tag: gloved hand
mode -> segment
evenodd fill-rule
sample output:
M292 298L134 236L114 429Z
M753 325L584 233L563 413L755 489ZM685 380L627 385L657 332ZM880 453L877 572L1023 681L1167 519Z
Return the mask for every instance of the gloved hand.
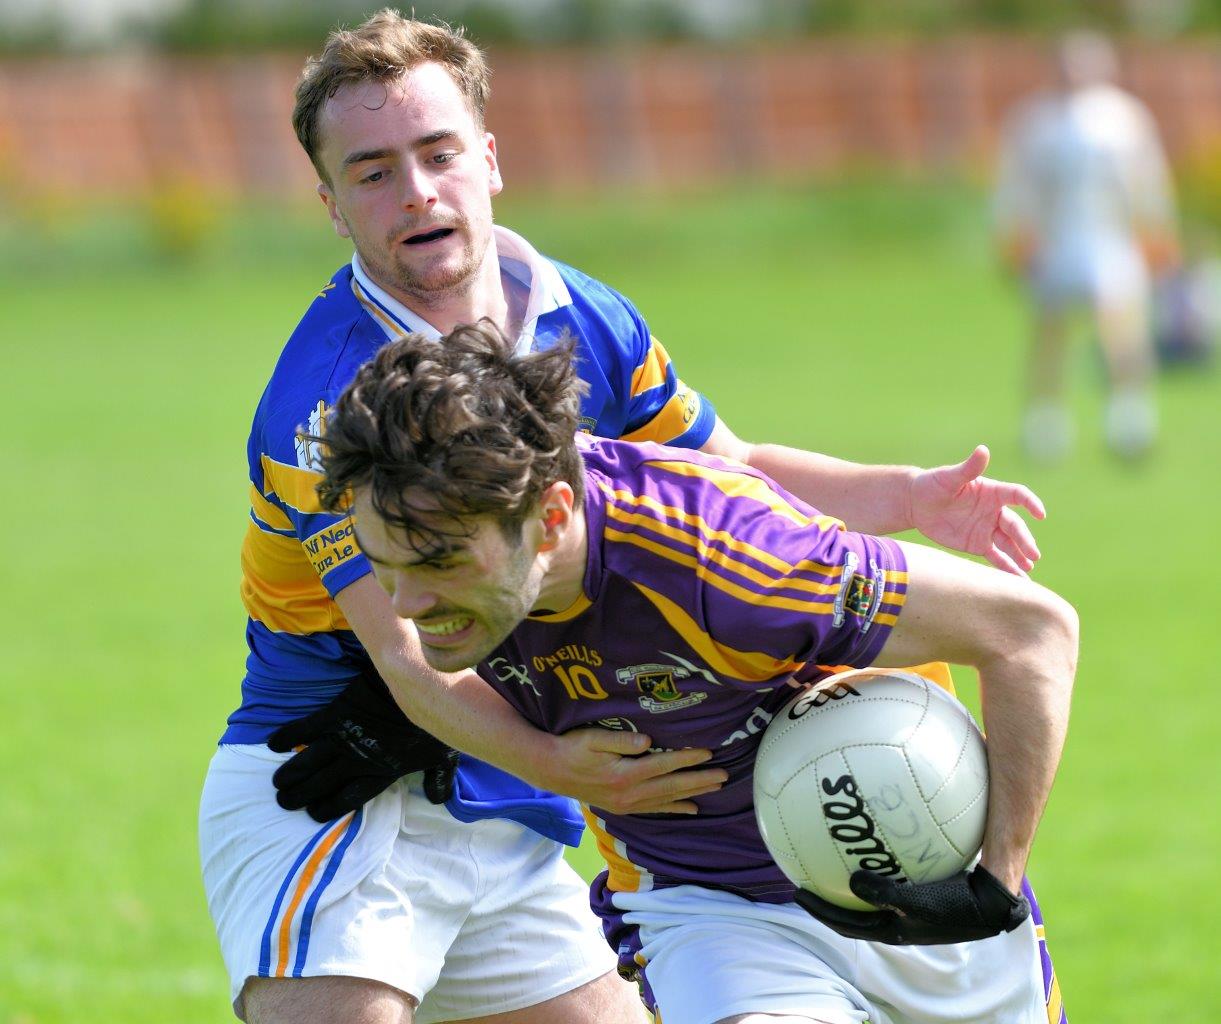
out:
M969 872L961 872L943 881L918 884L899 882L874 873L858 870L850 877L850 889L860 898L883 909L875 911L857 911L838 907L801 888L794 899L802 908L845 937L897 945L935 945L977 940L1015 929L1031 913L1026 897L1012 894L988 871L979 865Z
M279 805L289 811L304 807L312 818L323 823L355 810L409 772L423 770L425 795L434 804L444 803L451 794L459 754L411 722L394 701L383 681L372 674L358 677L324 708L279 727L267 741L271 750L282 753L307 745L277 769L273 776Z

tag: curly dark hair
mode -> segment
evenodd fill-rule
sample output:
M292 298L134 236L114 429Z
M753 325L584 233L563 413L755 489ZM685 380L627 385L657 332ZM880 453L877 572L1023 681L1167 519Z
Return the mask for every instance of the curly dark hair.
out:
M387 344L361 368L326 418L321 444L324 478L317 489L323 507L333 512L348 508L353 490L370 487L372 506L387 523L405 530L408 543L418 551L431 551L473 531L472 516L492 515L511 542L519 538L522 525L546 488L560 479L571 484L579 502L584 492L584 467L575 443L580 398L585 386L575 372L573 338L567 337L546 350L518 355L496 325L487 319L460 326L438 340L414 333Z

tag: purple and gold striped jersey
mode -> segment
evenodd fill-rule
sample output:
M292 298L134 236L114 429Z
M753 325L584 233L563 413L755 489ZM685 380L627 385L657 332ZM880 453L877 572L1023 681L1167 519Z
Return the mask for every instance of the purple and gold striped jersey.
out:
M847 531L751 469L734 462L649 444L583 440L589 549L581 600L561 613L531 615L479 668L480 674L536 725L555 734L586 726L648 733L658 749L709 747L730 778L720 791L697 798L697 816L616 816L591 807L584 812L610 870L595 883L594 903L610 924L614 917L608 893L688 883L727 889L766 903L791 900L794 890L768 855L756 825L752 801L752 770L761 732L794 693L792 675L819 665L868 666L881 649L903 606L907 589L904 557L895 542Z
M351 519L322 511L315 490L320 479L318 451L302 434L322 432L326 411L357 371L386 341L412 331L439 337L439 332L378 288L355 259L320 290L287 344L256 409L248 445L250 517L242 550L241 595L249 616L246 633L249 650L240 706L230 717L222 743L263 743L277 726L323 706L359 674L373 671L371 662L332 598L371 571L353 536ZM684 386L639 312L619 293L573 269L542 257L522 238L498 226L494 235L507 292L518 297L523 323L518 348L546 347L566 334L575 336L578 372L589 388L581 404L581 429L603 435L651 439L695 448L705 443L716 421L711 404ZM543 794L485 764L464 758L450 810L463 821L504 815L566 842L578 842L582 824L570 801Z

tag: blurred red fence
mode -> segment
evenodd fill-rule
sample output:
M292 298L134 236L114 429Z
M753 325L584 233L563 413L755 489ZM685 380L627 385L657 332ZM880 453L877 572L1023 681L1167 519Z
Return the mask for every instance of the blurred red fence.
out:
M1016 99L1050 80L1047 49L1038 42L1008 39L961 39L918 43L836 40L731 50L684 48L625 51L504 51L491 54L495 73L487 123L497 135L505 174L515 187L589 187L610 184L671 185L736 176L797 176L877 165L911 172L978 166L989 160L1004 113ZM237 194L276 195L307 191L315 179L289 128L292 89L301 61L285 56L191 57L157 56L12 60L0 64L0 179L30 188L106 198L182 182ZM1197 161L1221 154L1221 42L1121 45L1122 82L1153 107L1173 161Z

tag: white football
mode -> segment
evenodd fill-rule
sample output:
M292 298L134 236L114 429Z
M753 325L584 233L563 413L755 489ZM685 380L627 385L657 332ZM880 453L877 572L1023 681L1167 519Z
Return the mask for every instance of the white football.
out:
M988 801L988 770L984 740L969 711L943 688L916 674L890 669L867 669L840 673L803 692L776 715L763 736L754 771L754 800L759 829L776 863L794 884L844 908L872 909L849 890L849 876L859 868L914 882L941 881L973 862L982 844Z

